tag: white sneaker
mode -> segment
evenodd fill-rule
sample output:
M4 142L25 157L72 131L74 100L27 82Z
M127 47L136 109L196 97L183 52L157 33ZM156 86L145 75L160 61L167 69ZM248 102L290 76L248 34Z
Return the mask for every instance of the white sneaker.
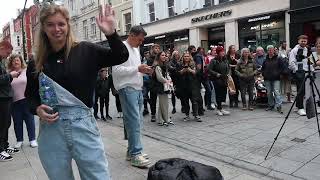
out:
M34 148L38 147L38 144L36 140L32 140L34 141L30 141L30 145L33 149Z
M306 113L304 109L300 109L296 112L301 116L306 116Z
M211 106L214 110L216 107L214 103L211 103Z
M223 114L221 110L217 110L217 113L215 113L219 116L223 116Z
M221 111L223 115L230 115L230 112L222 109Z
M21 148L21 147L23 143L22 141L18 141L15 145L14 147L18 149Z

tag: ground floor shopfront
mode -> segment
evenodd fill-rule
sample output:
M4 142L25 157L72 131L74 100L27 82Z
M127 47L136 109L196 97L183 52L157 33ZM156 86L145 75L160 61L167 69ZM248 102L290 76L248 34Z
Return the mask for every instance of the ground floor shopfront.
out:
M143 25L148 34L146 41L147 46L153 43L157 43L161 45L163 49L172 49L185 50L188 45L203 46L206 50L212 45L222 45L226 47L230 45L234 45L238 48L248 47L255 50L257 46L265 47L270 44L278 46L280 41L289 41L289 22L290 20L288 12L289 8L289 0L277 1L279 0L271 0L267 2L263 0L257 0L253 1L240 1L237 3L231 3L227 5L219 7L210 7L197 10L168 19L161 20L148 24Z
M289 11L290 15L290 40L291 38L290 44L292 45L296 44L296 40L299 35L304 34L308 36L309 38L309 44L314 45L316 41L317 37L319 37L320 35L320 18L319 14L320 10L320 1L318 1L317 4L313 4L313 6L303 7L296 9L292 9Z

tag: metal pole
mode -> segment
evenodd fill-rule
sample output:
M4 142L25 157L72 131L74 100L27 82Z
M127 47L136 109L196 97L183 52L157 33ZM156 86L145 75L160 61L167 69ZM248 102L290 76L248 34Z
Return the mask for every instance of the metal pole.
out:
M25 11L27 0L25 0L24 7L22 13L22 37L23 51L23 57L26 62L27 58L27 54L26 51L25 47L26 49L25 40L26 40L25 36L24 23L24 19Z

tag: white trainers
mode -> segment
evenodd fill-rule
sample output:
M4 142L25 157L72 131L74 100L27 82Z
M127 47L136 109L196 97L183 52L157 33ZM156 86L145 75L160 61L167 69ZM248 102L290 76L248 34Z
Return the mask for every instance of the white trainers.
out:
M36 140L32 140L31 142L30 140L30 145L33 149L34 148L38 147L38 144Z
M15 145L14 148L20 149L23 143L22 141L18 141Z
M217 113L215 113L219 116L223 116L223 114L221 110L217 110Z
M230 115L230 112L222 109L221 111L223 115Z
M211 103L211 106L214 110L216 107L214 103Z
M304 109L300 109L297 111L297 115L298 114L301 116L306 116L306 113Z

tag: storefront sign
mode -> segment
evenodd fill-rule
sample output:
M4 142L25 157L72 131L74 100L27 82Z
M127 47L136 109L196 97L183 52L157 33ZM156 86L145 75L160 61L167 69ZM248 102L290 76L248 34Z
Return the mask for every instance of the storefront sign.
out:
M248 22L254 22L264 20L270 19L270 16L262 16L264 17L260 17L249 19Z
M210 14L204 16L196 17L191 19L191 23L193 23L205 21L209 20L223 17L228 16L230 16L232 14L232 10L229 10L220 12L216 13Z

